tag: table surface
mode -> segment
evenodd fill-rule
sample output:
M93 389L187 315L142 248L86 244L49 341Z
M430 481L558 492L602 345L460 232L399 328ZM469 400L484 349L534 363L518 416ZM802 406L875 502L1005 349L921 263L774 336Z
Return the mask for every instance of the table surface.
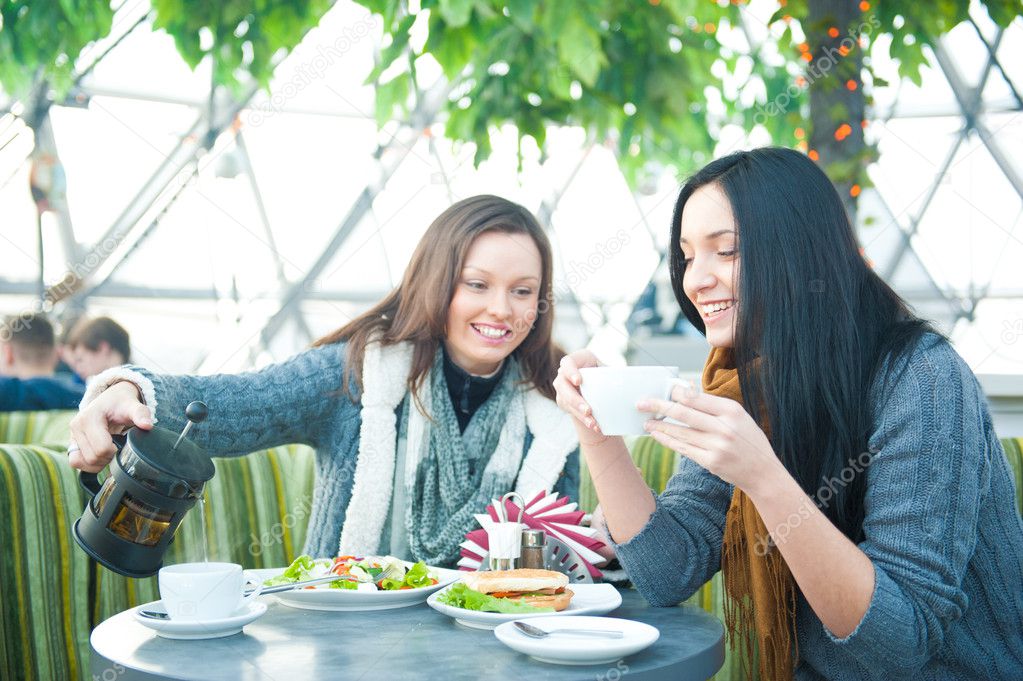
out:
M657 608L649 606L635 590L623 589L623 605L607 615L645 622L660 629L660 639L646 650L609 665L570 666L541 663L500 643L491 631L468 629L423 603L404 609L356 612L326 612L295 609L278 603L273 596L260 597L269 605L267 613L244 628L243 632L229 637L204 640L168 640L136 622L128 610L103 621L91 634L93 678L140 679L265 680L336 678L340 672L347 678L453 679L510 678L559 681L573 679L616 681L627 675L629 681L662 679L706 681L719 669L724 660L723 626L715 617L695 607Z

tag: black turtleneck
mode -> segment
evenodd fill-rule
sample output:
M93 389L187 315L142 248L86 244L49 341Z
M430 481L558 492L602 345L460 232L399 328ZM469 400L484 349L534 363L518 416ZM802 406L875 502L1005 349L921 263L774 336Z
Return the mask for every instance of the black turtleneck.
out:
M444 348L443 358L445 378L460 431L464 432L472 416L482 403L487 400L501 379L504 371L504 363L493 376L483 377L472 375L454 363Z

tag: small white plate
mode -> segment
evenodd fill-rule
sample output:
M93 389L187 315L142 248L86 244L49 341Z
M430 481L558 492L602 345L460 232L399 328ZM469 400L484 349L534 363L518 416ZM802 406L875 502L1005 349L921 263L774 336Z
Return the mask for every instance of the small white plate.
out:
M454 618L458 623L471 628L491 630L501 624L519 619L542 617L557 617L575 615L601 615L612 611L622 604L621 594L611 584L570 584L568 587L574 594L567 609L559 612L541 612L534 614L505 614L468 610L444 604L436 600L445 591L440 591L430 596L427 600L428 605L439 612Z
M419 588L389 591L362 591L331 588L325 585L308 589L299 589L273 594L282 604L294 608L325 611L363 611L393 609L412 606L424 602L429 595L451 584L464 576L462 571L430 567L430 571L439 579L438 584ZM247 576L261 582L266 579L277 576L283 572L284 568L276 569L255 569L246 571Z
M536 617L528 619L530 624L548 631L564 628L598 629L623 632L623 639L607 639L566 634L554 634L541 640L522 634L511 621L500 625L493 632L502 643L517 651L524 653L541 662L569 665L586 665L611 664L626 656L640 652L658 640L660 631L651 625L626 619L585 616L567 617Z
M225 637L241 632L243 627L263 615L267 610L267 604L256 600L247 604L230 616L218 620L199 622L185 622L170 620L160 620L142 616L139 611L143 610L166 613L166 609L160 600L138 606L131 611L134 619L142 625L154 630L158 636L171 639L193 640Z

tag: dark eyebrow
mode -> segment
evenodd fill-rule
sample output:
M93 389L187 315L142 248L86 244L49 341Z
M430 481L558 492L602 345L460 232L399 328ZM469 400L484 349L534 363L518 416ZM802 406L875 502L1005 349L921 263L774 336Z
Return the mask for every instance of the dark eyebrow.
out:
M718 237L725 234L736 234L736 231L733 229L723 229L711 233L706 235L705 239L710 240ZM681 243L688 243L688 241L683 237L679 239Z
M469 269L477 271L486 275L492 275L492 273L485 269L469 265L464 267L465 270L469 270ZM539 278L531 275L527 275L515 280L517 281L532 280L539 281Z

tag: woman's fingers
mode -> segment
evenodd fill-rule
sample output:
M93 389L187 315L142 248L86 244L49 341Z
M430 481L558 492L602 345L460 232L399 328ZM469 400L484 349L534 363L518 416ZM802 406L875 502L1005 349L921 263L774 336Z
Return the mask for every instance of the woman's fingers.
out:
M655 440L684 456L692 460L703 468L712 472L711 467L712 455L706 450L694 444L688 443L666 432L658 430L649 433Z
M558 405L585 426L595 432L600 433L599 427L592 415L592 411L583 398L578 388L571 380L571 372L563 366L559 371L558 375L553 384L556 391Z
M637 409L642 412L651 414L655 418L669 417L682 423L691 428L703 431L709 431L713 430L717 418L706 413L677 402L653 398L649 398L637 404Z
M685 406L697 411L714 416L720 416L730 413L737 408L742 409L737 402L728 398L701 392L694 395L683 387L677 385L672 392L672 397Z
M719 435L712 432L707 432L686 426L657 420L651 420L646 423L646 428L648 433L660 432L680 442L713 452L716 447Z
M73 443L70 450L69 461L73 467L90 472L99 472L113 458L116 448L110 436L105 419L100 413L87 409L73 419L71 429ZM78 451L73 451L76 446Z
M121 433L126 427L137 426L146 430L153 428L151 411L137 399L135 389L125 390L115 384L80 412L71 422L72 443L69 447L69 462L73 467L90 472L98 472L110 462L116 453L116 447L111 437L111 433Z
M145 404L135 402L129 405L119 404L118 407L119 414L110 420L120 425L132 426L136 426L144 430L150 430L153 426L151 411Z
M561 369L565 371L565 375L571 384L577 387L581 385L582 377L578 369L600 366L600 362L593 353L587 350L580 350L563 357L560 363Z
M571 381L569 372L562 368L559 372L558 376L555 380L554 385L558 398L558 404L572 416L584 423L587 418L588 407L582 397L578 389Z

